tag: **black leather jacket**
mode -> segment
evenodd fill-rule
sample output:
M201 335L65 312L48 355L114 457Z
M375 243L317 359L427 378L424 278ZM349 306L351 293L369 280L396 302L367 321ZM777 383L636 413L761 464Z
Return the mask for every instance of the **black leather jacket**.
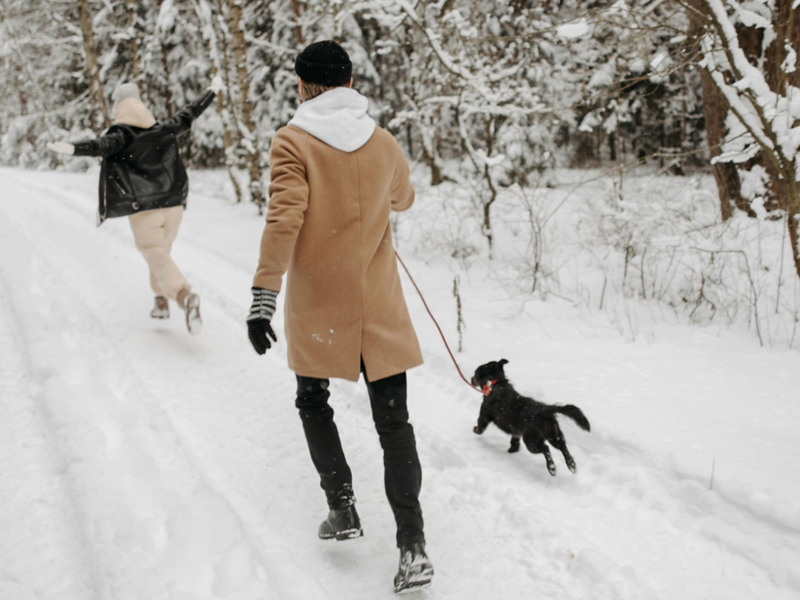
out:
M185 205L188 193L188 178L178 150L177 138L189 131L193 121L214 101L215 93L208 91L164 123L157 123L148 129L126 125L116 124L109 128L105 134L95 140L75 144L75 155L103 157L99 186L98 226L107 218L127 216L141 211Z

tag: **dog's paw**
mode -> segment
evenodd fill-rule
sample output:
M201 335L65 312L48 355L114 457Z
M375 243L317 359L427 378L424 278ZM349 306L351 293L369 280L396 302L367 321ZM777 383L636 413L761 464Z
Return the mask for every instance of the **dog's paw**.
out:
M482 434L484 430L477 426L476 425L473 429L473 432L478 435L480 435Z
M565 461L566 462L568 469L573 473L577 472L576 471L576 465L573 459L571 457Z
M556 476L556 467L555 463L551 460L547 460L547 467L548 471L552 476Z
M514 453L519 452L520 448L519 446L512 446L506 451L509 453Z

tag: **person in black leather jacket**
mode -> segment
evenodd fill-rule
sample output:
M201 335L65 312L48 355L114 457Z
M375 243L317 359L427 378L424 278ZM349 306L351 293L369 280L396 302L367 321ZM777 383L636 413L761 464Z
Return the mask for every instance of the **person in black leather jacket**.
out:
M189 131L193 121L209 107L223 84L217 76L207 91L164 123L157 122L139 97L138 87L134 84L121 84L118 90L114 112L114 123L100 138L71 145L60 142L47 144L52 151L79 156L102 156L99 188L98 226L109 218L128 216L137 246L149 264L151 288L155 294L155 306L151 313L152 318L169 318L169 299L176 301L185 310L187 327L191 333L198 333L202 326L199 308L200 300L170 257L171 246L177 235L188 193L188 177L179 153L177 139Z

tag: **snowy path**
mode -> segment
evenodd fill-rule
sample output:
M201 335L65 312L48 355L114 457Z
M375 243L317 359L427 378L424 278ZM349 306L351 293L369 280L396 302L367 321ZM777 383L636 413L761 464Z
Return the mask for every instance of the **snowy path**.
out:
M124 219L94 229L94 175L0 170L0 423L1 498L0 597L79 599L388 599L396 557L391 516L383 495L380 453L363 386L334 381L333 405L353 471L366 538L346 544L319 542L314 534L325 509L293 406L294 378L285 366L284 345L260 358L248 347L243 322L262 224L249 207L231 206L220 198L221 174L193 173L193 195L173 256L202 296L205 327L200 337L188 337L175 307L170 322L151 322L146 270ZM410 404L425 475L423 498L429 549L437 570L434 587L422 597L456 600L517 595L557 599L800 598L800 451L795 440L800 426L800 356L795 352L761 350L748 334L661 325L652 342L622 342L604 319L552 303L529 305L530 316L506 318L515 308L475 269L462 287L468 331L462 365L468 370L489 359L509 358L507 372L518 388L548 401L578 404L593 423L591 435L566 422L564 429L579 470L572 476L557 457L558 477L550 478L540 457L506 454L507 438L491 428L481 439L471 433L481 398L458 380L417 298L407 296L428 362L410 374ZM448 269L410 262L435 311L446 321L452 314ZM707 490L712 460L716 460L714 491Z

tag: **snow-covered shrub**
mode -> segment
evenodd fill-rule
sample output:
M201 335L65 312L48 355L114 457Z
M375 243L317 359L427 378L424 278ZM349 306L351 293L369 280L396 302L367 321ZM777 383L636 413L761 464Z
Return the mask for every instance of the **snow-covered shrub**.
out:
M481 219L479 209L471 198L469 190L448 181L438 186L431 187L420 194L413 210L413 214L403 213L393 215L393 227L395 234L395 244L401 253L412 247L417 256L426 260L447 259L454 260L465 270L484 250L485 246L480 229Z
M500 190L494 206L494 251L491 259L481 230L483 223L482 206L471 188L448 183L428 188L418 183L419 197L413 211L395 217L396 240L402 255L412 249L423 261L452 260L454 271L468 270L476 261L488 266L495 283L522 303L556 297L589 310L603 312L625 337L639 336L644 315L705 325L747 326L763 345L796 345L799 341L796 329L800 313L800 287L794 273L784 219L752 219L743 214L722 222L712 176L674 177L643 171L620 178L601 171L563 170L547 174L548 185L525 188L515 185Z
M717 201L710 178L640 177L626 182L621 194L608 182L604 194L588 195L579 225L581 244L603 272L603 291L595 306L600 308L617 296L653 301L667 305L688 320L701 323L720 322L730 325L736 323L752 327L763 344L795 343L795 329L800 309L799 286L792 272L791 251L786 242L783 219L749 219L743 213L727 221L720 220Z

